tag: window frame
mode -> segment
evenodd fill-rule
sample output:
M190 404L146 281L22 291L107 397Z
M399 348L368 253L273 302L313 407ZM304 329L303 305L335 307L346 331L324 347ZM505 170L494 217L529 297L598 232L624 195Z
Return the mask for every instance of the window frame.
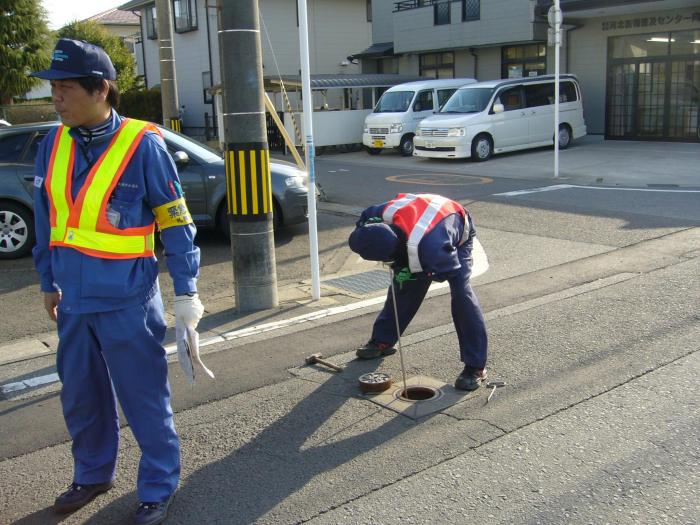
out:
M410 109L414 112L434 111L435 107L435 103L434 98L433 89L425 89L418 91L412 104ZM428 109L422 108L422 106L420 110L415 109L417 104L421 103L421 96L427 95L430 100L431 107Z
M145 17L146 33L147 39L152 40L158 39L157 17L157 13L155 4L145 8Z
M445 1L435 1L433 4L433 22L434 26L445 25L451 24L451 0L447 0ZM446 18L440 19L439 16L441 14L446 14Z
M173 28L176 33L180 34L198 30L197 5L196 0L171 0L172 4L173 20ZM181 6L185 5L187 9L186 16L177 16L176 3ZM178 28L178 20L182 20L183 18L186 19L186 26L184 27Z
M534 76L540 76L547 73L547 47L545 43L535 42L526 44L507 46L502 46L501 51L501 75L503 79L512 78L535 78L533 77L524 75L528 64L544 63L544 68L540 74ZM521 65L523 74L519 77L508 77L508 66L512 65ZM508 49L523 49L522 57L511 59L506 58L506 53ZM537 46L537 54L533 56L527 56L524 51L533 46ZM540 55L540 50L544 50L544 54Z
M480 0L462 0L462 22L476 21L480 20ZM472 14L469 17L467 7L470 2L474 2L476 6L475 10L476 14Z
M419 76L431 76L424 73L427 71L435 71L435 76L431 77L436 79L443 78L455 78L455 60L454 51L443 51L443 52L419 54ZM451 76L447 77L439 77L439 71L451 68ZM427 57L435 57L435 65L428 65L424 63ZM441 59L446 55L451 55L451 63L445 62Z

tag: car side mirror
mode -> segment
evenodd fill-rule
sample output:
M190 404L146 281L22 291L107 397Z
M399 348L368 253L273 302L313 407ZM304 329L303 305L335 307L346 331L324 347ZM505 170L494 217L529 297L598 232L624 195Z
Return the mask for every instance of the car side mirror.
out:
M178 167L187 165L189 162L189 157L187 153L183 151L175 151L172 156L175 163Z
M497 103L493 105L493 113L497 114L502 113L505 111L504 105L500 103Z

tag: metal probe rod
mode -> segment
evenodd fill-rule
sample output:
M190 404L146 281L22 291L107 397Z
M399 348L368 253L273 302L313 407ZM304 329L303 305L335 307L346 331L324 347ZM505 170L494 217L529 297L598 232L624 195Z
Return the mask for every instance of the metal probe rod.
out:
M394 270L390 267L391 288L396 329L401 368L402 370L403 385L404 394L406 394L406 374L403 355L400 330L399 324L395 290L394 285Z

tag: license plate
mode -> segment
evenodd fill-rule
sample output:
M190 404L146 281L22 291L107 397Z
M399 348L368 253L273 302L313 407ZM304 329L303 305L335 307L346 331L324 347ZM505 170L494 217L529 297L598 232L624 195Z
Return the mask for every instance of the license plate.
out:
M435 147L434 143L430 142L426 142L425 147L430 149L434 149Z
M380 140L374 140L373 142L373 146L376 148L380 148L384 147L384 141Z

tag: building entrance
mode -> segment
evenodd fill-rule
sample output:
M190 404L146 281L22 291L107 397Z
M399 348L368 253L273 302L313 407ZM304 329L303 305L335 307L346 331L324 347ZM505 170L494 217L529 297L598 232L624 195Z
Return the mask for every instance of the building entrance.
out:
M685 31L609 38L608 48L608 65L606 127L606 139L700 141L700 30Z

